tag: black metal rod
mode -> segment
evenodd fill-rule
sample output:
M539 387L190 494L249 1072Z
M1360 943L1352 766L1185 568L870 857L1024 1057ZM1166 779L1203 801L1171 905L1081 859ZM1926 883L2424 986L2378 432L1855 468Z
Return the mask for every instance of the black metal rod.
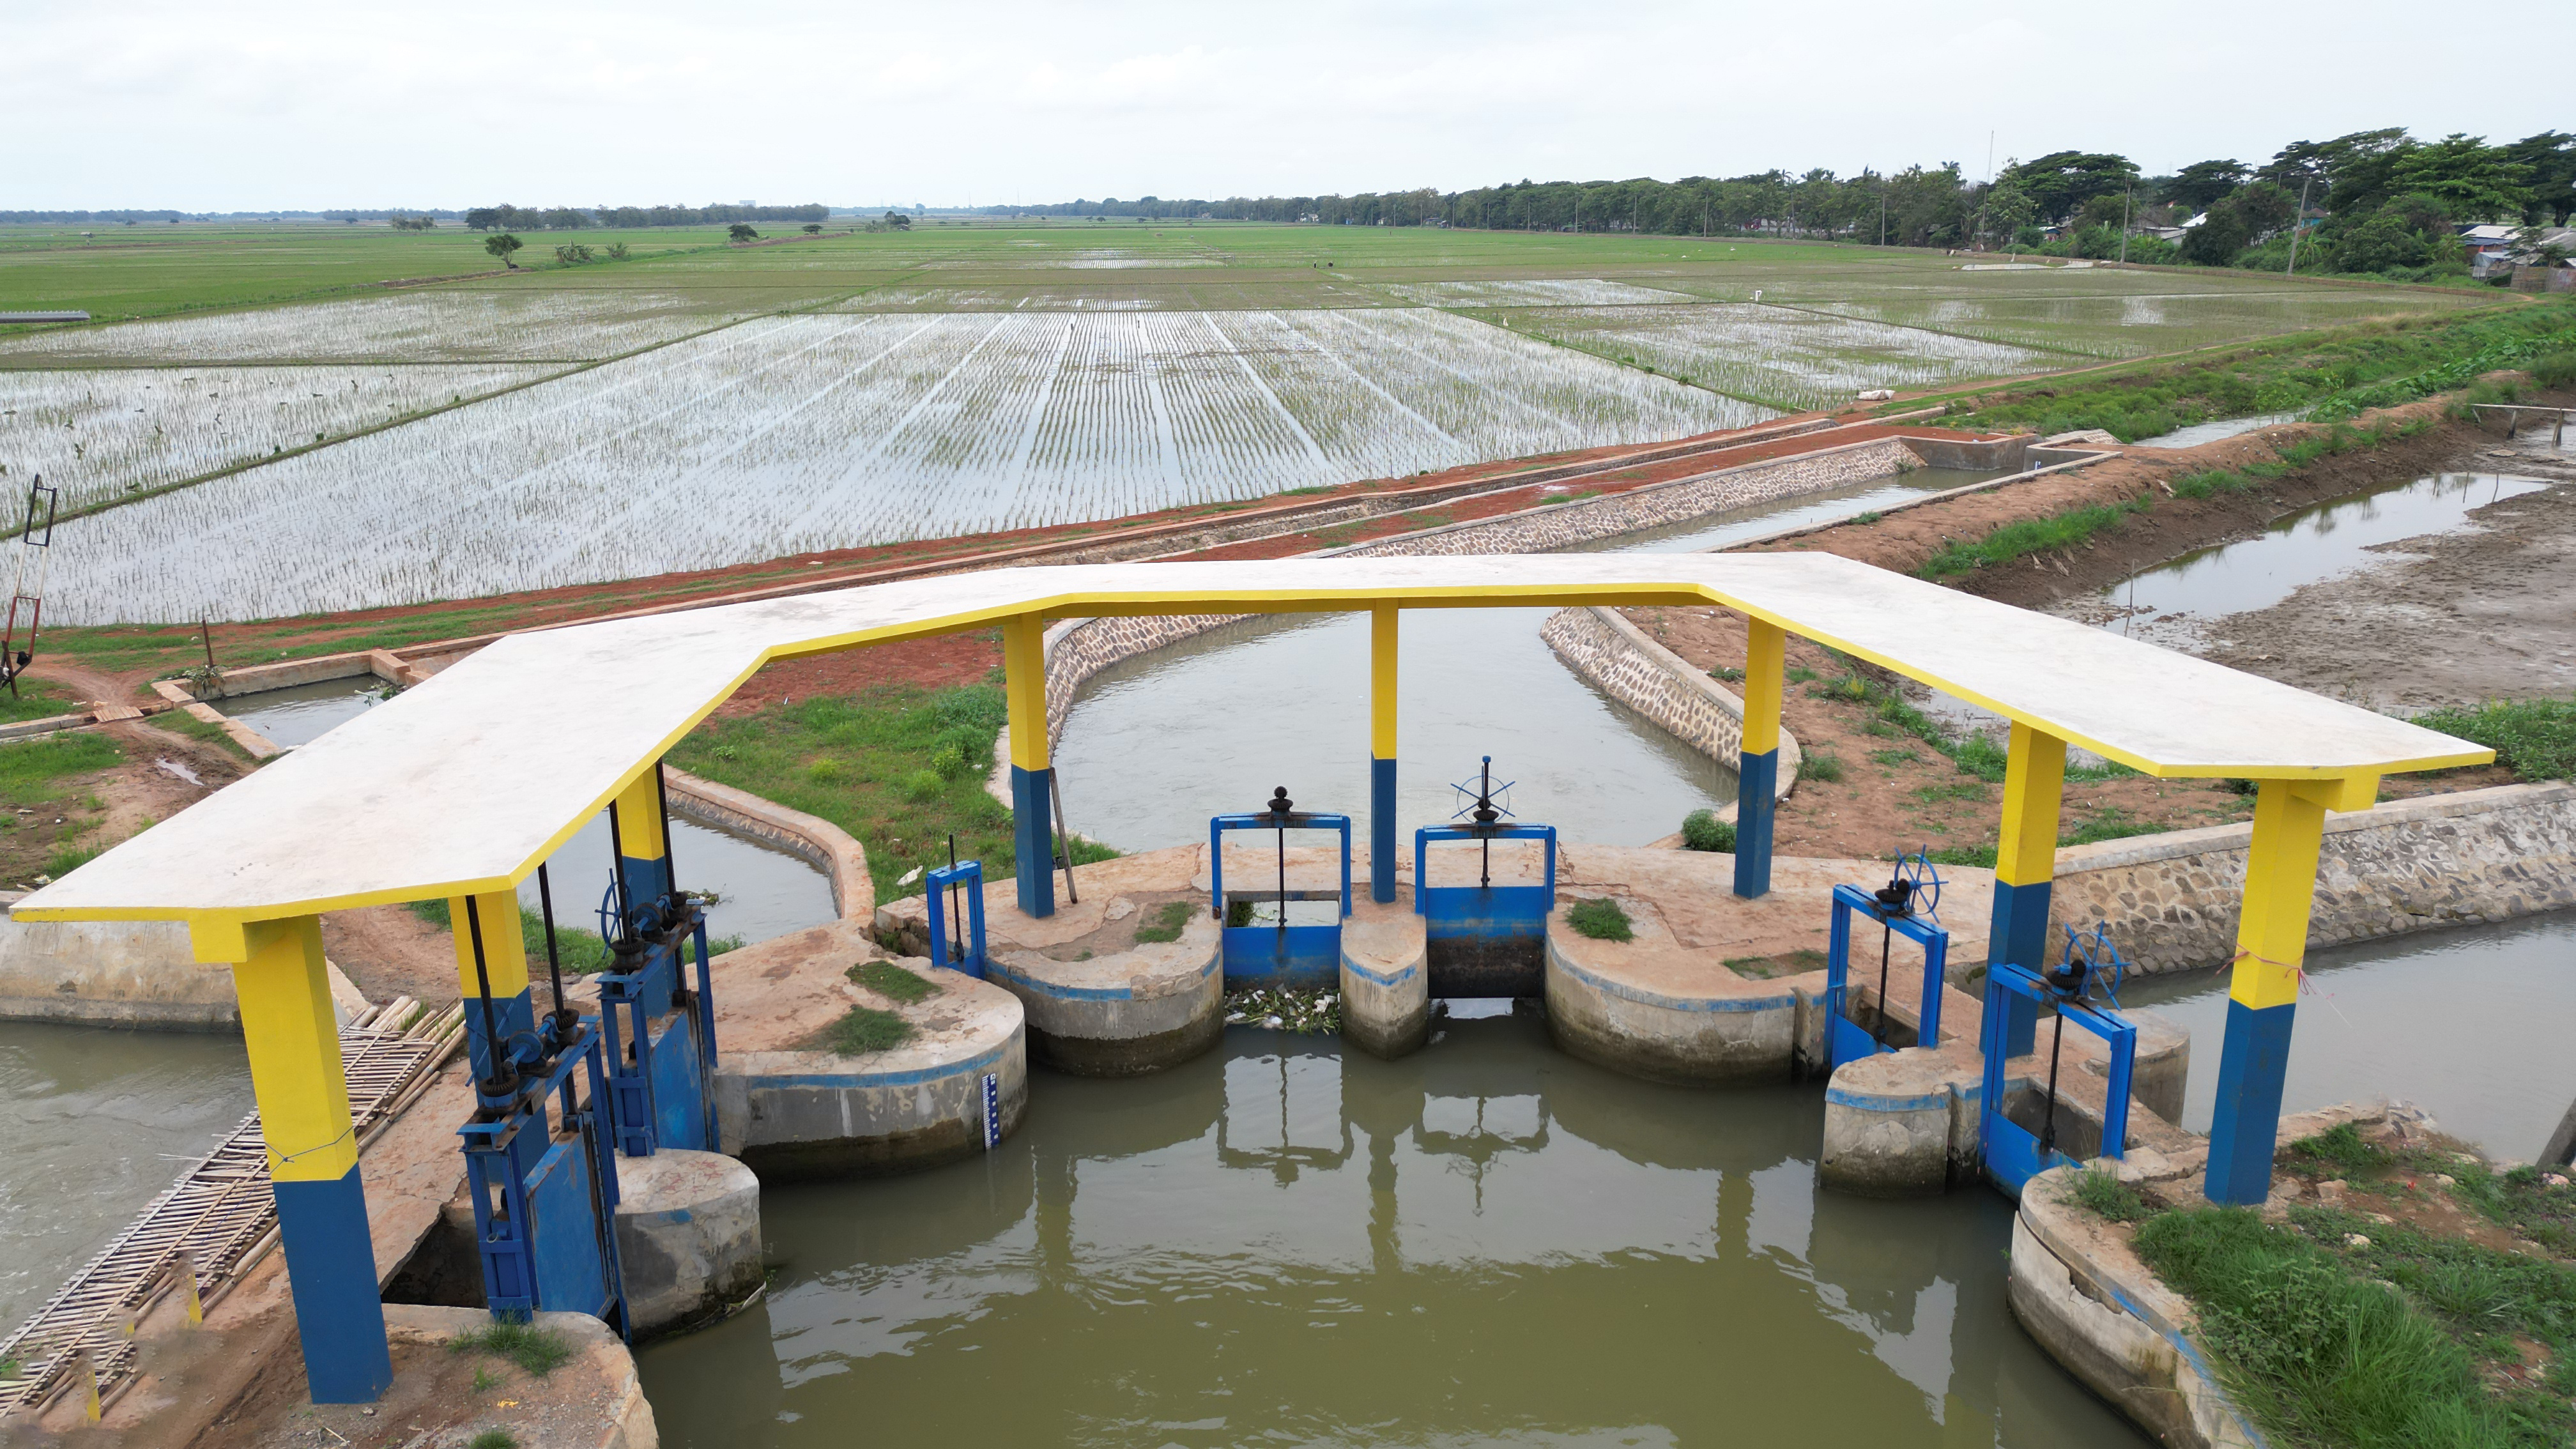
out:
M1285 870L1285 843L1286 817L1284 813L1279 816L1280 824L1277 831L1278 853L1278 930L1283 936L1288 924L1286 905L1288 901Z
M1892 924L1883 918L1882 957L1878 989L1877 1029L1873 1033L1874 1041L1881 1045L1885 1043L1887 1021L1889 1016L1888 1003L1889 959L1892 942Z
M948 848L949 866L952 873L947 892L952 927L949 933L948 952L950 960L962 962L965 958L965 943L962 938L962 918L959 913L959 899L960 889L953 874L958 864L954 832L948 834Z
M1068 904L1078 904L1079 899L1074 880L1074 861L1065 824L1060 785L1060 773L1050 768L1049 781L1059 851L1062 856Z
M557 943L556 927L551 899L550 880L546 863L541 862L537 874L540 887L541 907L555 1012L559 1018L566 1012Z
M617 803L612 799L607 808L612 847L612 888L617 907L616 935L611 939L624 939L630 932L630 906L623 864L622 830Z
M663 763L657 759L655 770L658 803L664 847L663 859L665 892L675 897L679 894L676 882L675 856L667 791L667 775Z
M2063 1005L2054 1017L2051 1060L2044 1119L2040 1142L2040 1148L2043 1154L2053 1150L2056 1133L2055 1110L2057 1102L2057 1083L2063 1024Z
M486 1058L490 1073L484 1080L492 1086L506 1086L510 1080L502 1071L504 1045L497 1030L477 902L470 894L466 899L468 924L487 1050Z

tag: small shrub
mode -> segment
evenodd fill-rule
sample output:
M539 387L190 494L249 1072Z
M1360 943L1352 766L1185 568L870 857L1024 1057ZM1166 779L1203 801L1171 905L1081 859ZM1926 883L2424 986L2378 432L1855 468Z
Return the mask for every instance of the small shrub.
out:
M1139 943L1155 944L1168 943L1178 940L1184 928L1196 915L1198 907L1194 901L1180 900L1165 903L1156 909L1148 921L1138 924L1134 939Z
M450 1344L451 1353L479 1352L508 1360L533 1376L544 1377L573 1357L570 1344L554 1330L539 1328L525 1321L497 1321L482 1329L459 1336Z
M912 801L925 803L937 799L943 791L947 782L936 769L922 769L912 773L905 778L904 792Z
M2128 1184L2123 1182L2112 1172L2098 1168L2088 1168L2077 1174L2068 1195L2074 1202L2108 1221L2124 1223L2143 1221L2153 1213L2143 1198Z
M894 1013L854 1005L825 1031L826 1046L840 1056L856 1056L889 1050L909 1040L915 1034L912 1024Z
M1586 938L1619 942L1633 940L1632 922L1624 909L1613 899L1604 897L1577 901L1567 911L1567 924Z
M2556 388L2576 384L2576 349L2551 353L2536 360L2528 370L2536 384L2546 388Z
M942 987L890 962L878 960L854 965L845 972L847 979L893 1001L904 1004L916 1003L942 991Z
M1745 677L1745 671L1741 668L1726 666L1719 666L1708 671L1711 677L1724 682L1741 682Z
M517 1449L518 1441L508 1431L498 1428L491 1428L477 1434L468 1442L468 1449Z
M1701 809L1689 813L1682 824L1681 832L1685 848L1697 851L1729 853L1736 849L1737 831L1733 823L1719 819L1713 810Z
M2495 749L2499 763L2512 770L2519 780L2533 781L2567 778L2576 772L2576 699L2542 699L2491 702L2472 709L2445 709L2416 716L2413 723Z
M2316 1136L2291 1144L2289 1151L2296 1158L2330 1165L2347 1173L2357 1172L2384 1165L2391 1160L2385 1149L2364 1139L2354 1125L2346 1122Z
M819 785L832 785L844 779L843 767L837 759L827 757L813 762L806 770L807 780Z
M1806 754L1801 765L1801 775L1805 780L1818 783L1835 783L1844 779L1845 766L1838 756L1827 752L1817 751Z
M103 845L67 846L52 852L46 864L45 873L54 878L58 879L99 856L107 848Z
M930 758L931 768L944 779L953 780L963 778L968 772L970 765L964 753L955 744L941 744L934 747Z

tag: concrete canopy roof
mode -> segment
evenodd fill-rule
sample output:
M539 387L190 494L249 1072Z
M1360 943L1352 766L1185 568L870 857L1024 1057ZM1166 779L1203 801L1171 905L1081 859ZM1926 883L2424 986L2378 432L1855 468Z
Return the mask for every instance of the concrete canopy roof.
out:
M1417 557L1085 565L997 569L532 632L503 639L103 855L22 901L13 914L31 919L179 919L210 926L513 887L768 661L991 625L1007 617L1346 611L1387 603L1408 607L1718 604L1764 619L2156 776L2366 780L2384 773L2487 762L2489 749L2182 654L1826 554L1751 553Z

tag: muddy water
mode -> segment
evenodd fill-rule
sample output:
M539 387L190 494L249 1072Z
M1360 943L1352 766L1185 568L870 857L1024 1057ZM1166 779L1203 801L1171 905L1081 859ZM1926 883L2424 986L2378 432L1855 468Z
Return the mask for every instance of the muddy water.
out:
M1895 1205L1818 1194L1812 1171L1823 1106L1814 1090L1696 1091L1647 1086L1554 1053L1538 1021L1506 1015L1452 1023L1428 1049L1396 1064L1337 1052L1328 1040L1233 1029L1219 1051L1164 1076L1116 1083L1046 1076L1021 1130L986 1158L900 1179L765 1191L764 1234L781 1271L763 1305L716 1328L642 1350L641 1371L665 1444L681 1449L928 1442L1099 1445L1652 1445L1717 1444L2126 1446L2146 1443L2058 1368L2014 1324L2004 1300L2009 1205L1990 1191Z
M828 876L806 859L758 839L680 818L673 818L671 849L674 879L686 891L712 891L720 898L707 914L712 937L739 936L750 944L836 919ZM612 843L605 811L557 850L547 861L558 924L597 930L596 912L610 881ZM539 885L533 875L519 887L522 904L534 909L540 905Z
M213 1034L142 1032L0 1021L0 1203L0 1333L14 1328L107 1243L188 1164L212 1149L252 1107L247 1065L239 1038Z
M223 699L217 707L283 748L307 744L338 725L357 716L380 701L384 682L369 675L244 694Z
M1310 615L1238 625L1107 669L1083 688L1055 750L1069 827L1123 849L1144 850L1205 838L1210 814L1252 810L1283 784L1303 807L1365 817L1369 798L1367 697L1368 625L1361 615ZM1467 779L1489 753L1499 776L1517 781L1510 803L1520 818L1556 825L1564 839L1639 845L1674 832L1690 810L1733 800L1734 774L1575 676L1537 636L1549 609L1410 610L1401 617L1398 772L1400 839L1418 825L1445 823L1462 802L1449 785ZM1999 475L1926 468L1846 489L1725 513L1592 546L1595 551L1704 549Z
M2566 1024L2576 1018L2576 914L2562 913L2498 926L2463 928L2311 953L2295 1019L2283 1108L2297 1112L2349 1100L2397 1098L2424 1106L2444 1129L2479 1144L2494 1157L2534 1159L2576 1095L2576 1057L2565 1050ZM2192 1030L2193 1050L2184 1126L2203 1132L2210 1126L2227 1004L2228 971L2221 968L2141 982L2120 994L2124 1004L2154 1008Z

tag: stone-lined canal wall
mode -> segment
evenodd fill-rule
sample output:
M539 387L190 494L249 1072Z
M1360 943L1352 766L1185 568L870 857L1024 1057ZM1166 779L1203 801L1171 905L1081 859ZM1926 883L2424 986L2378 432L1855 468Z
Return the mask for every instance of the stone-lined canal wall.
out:
M1742 751L1742 700L1705 673L1653 641L1614 608L1586 607L1558 611L1541 630L1541 638L1574 672L1689 745L1732 769ZM1783 729L1776 798L1786 798L1796 782L1803 756L1799 744ZM1730 803L1716 813L1732 820L1735 807Z
M2310 948L2381 938L2421 929L2497 922L2542 911L2576 907L2576 785L2556 782L2504 786L2382 803L2368 810L2328 817L2310 926ZM2252 825L2236 824L2062 848L2057 855L2051 922L2086 929L2106 919L2134 968L2153 973L2216 965L2233 955Z
M1839 487L1925 466L1912 441L1880 437L1774 460L1761 461L1592 499L1573 500L1319 552L1312 557L1403 557L1542 552L1630 534L1715 513ZM1111 664L1211 631L1247 615L1069 619L1047 633L1048 712L1051 737L1059 735L1081 686ZM2029 439L2016 436L1991 445L2002 467L2017 461ZM1732 766L1732 751L1718 757Z
M675 767L665 766L672 812L773 844L814 864L829 880L836 910L842 917L872 918L875 907L872 878L861 843L830 822L786 807L741 790L687 774Z

